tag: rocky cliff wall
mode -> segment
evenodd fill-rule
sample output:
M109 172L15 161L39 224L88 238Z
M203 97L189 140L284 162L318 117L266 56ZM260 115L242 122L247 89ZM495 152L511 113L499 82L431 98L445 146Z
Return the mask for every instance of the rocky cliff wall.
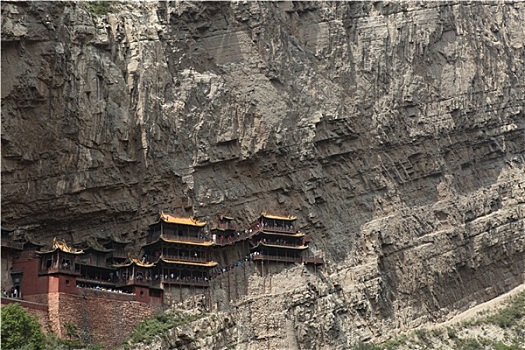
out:
M524 281L525 217L525 102L525 6L518 2L420 2L207 2L115 3L98 7L84 3L50 2L35 3L2 2L2 220L46 238L57 234L78 242L86 236L120 232L137 239L161 209L211 220L218 214L235 215L245 225L262 211L297 214L300 227L315 238L313 249L328 259L322 276L281 279L280 301L304 297L309 306L290 306L290 312L267 314L304 337L297 342L315 347L348 344L359 338L374 337L436 319L480 301L488 299ZM264 303L275 296L264 291L252 294L258 309L243 309L265 315ZM262 315L258 321L268 325L274 322Z

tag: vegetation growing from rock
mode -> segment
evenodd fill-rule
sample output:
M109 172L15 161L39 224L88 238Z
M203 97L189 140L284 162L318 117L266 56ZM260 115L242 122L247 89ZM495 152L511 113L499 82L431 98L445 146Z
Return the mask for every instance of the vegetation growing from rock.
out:
M525 350L525 291L506 301L506 306L494 312L486 312L474 319L466 321L456 325L443 328L427 329L423 328L416 330L409 334L398 337L379 344L365 343L357 343L352 349L357 350L378 350L411 349L443 349L466 350Z
M131 343L148 342L155 336L167 331L170 329L195 321L205 316L205 313L190 314L174 310L171 310L166 312L157 314L150 318L145 320L137 325L131 336Z
M502 328L511 328L516 326L519 324L523 324L523 320L525 316L525 291L512 299L511 298L510 305L500 310L494 314L481 319L479 322L484 323L493 324L497 325Z
M104 16L113 11L114 10L114 6L113 6L115 2L105 1L95 1L91 2L87 2L86 4L88 12L89 12L93 15L98 16Z

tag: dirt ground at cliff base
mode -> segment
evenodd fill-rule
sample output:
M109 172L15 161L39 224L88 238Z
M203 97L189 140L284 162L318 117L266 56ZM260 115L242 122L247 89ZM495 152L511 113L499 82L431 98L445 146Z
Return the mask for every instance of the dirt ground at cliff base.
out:
M492 312L504 306L506 301L511 297L525 290L525 283L508 292L501 295L491 300L481 304L475 306L455 316L451 319L447 321L426 327L424 327L429 329L445 327L452 325L457 324L475 317L487 312Z

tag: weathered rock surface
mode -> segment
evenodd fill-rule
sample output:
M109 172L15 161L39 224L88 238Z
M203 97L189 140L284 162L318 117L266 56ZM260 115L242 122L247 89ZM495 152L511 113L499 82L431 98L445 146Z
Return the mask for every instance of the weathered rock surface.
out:
M298 215L301 228L315 238L314 249L328 260L321 275L296 266L273 276L272 290L257 290L260 277L253 273L248 297L238 305L239 317L247 319L235 334L238 348L327 348L343 348L360 339L385 337L394 330L410 328L448 315L495 296L523 282L525 267L525 83L525 6L518 2L451 3L307 2L128 3L111 5L111 13L96 17L90 4L60 2L2 2L2 220L42 237L58 235L74 240L116 231L138 239L159 210L192 214L207 219L226 212L246 223L264 210Z

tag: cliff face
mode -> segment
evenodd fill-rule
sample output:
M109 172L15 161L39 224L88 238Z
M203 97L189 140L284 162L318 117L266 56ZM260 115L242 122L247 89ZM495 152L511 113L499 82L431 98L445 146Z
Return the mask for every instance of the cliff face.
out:
M2 3L2 220L42 237L58 235L77 241L88 235L104 236L113 231L138 238L161 209L213 220L218 213L237 216L243 225L263 211L298 215L301 228L314 237L313 250L323 254L328 262L321 276L299 267L275 275L272 290L253 287L248 302L238 306L240 314L256 313L258 327L248 319L238 334L240 343L308 348L333 347L433 320L495 296L523 282L525 254L525 102L525 7L522 3L239 2L195 3L177 2L95 5L63 2ZM252 275L253 286L259 286L259 276Z

